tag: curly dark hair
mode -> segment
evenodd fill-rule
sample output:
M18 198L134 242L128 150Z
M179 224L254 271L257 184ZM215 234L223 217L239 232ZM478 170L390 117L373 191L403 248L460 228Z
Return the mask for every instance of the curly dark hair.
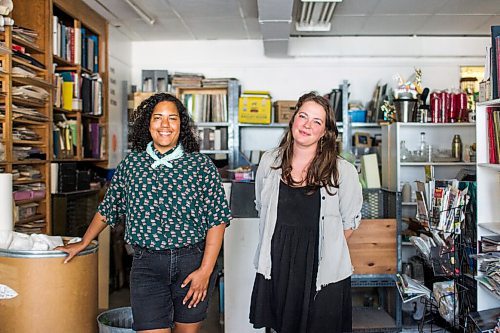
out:
M142 151L146 150L147 145L152 139L149 129L151 116L156 105L161 102L166 101L172 102L176 105L180 118L181 122L179 140L183 148L186 153L197 152L199 151L199 144L197 139L195 126L187 110L180 100L168 93L158 93L143 101L134 112L132 121L133 123L132 130L130 136L130 141L132 144L132 150L137 151Z
M330 187L338 188L338 173L337 162L338 154L336 142L338 131L333 110L328 100L314 92L310 92L301 96L298 101L293 115L289 122L289 126L282 139L279 146L279 150L281 157L281 164L278 168L282 168L282 178L289 184L293 186L301 185L291 177L293 154L293 147L294 141L291 130L297 114L304 103L311 101L316 103L323 107L326 115L325 128L325 133L318 144L316 154L311 163L308 169L306 179L306 186L313 191L324 186L331 195L328 189Z

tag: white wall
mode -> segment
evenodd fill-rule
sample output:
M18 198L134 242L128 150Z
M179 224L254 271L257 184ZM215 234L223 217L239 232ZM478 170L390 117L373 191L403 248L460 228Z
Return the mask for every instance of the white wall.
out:
M376 82L392 82L393 75L398 73L405 79L414 72L414 66L423 70L423 85L435 89L457 88L459 84L459 73L460 65L484 65L484 54L489 38L399 37L343 37L327 38L292 38L289 43L289 53L296 57L282 58L268 58L264 56L262 40L222 41L184 41L132 42L132 82L140 87L141 69L166 69L170 71L199 72L208 77L233 77L240 80L243 90L270 90L273 99L297 99L302 93L312 90L325 93L338 86L343 79L347 79L351 84L351 99L369 102Z
M126 137L127 133L125 124L127 112L127 94L130 89L123 89L123 83L125 80L130 88L131 80L132 56L132 44L130 40L117 29L110 25L109 28L108 40L109 44L108 48L109 52L108 64L109 80L109 97L108 106L109 110L108 143L109 160L108 165L109 168L115 168L120 161L124 156L124 152L127 146Z

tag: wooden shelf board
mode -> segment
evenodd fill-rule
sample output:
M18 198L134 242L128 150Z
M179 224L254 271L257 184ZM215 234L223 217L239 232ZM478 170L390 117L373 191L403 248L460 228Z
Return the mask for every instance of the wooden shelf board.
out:
M18 224L27 223L42 219L45 219L46 216L43 214L37 214L28 218L16 221L15 220L15 224Z
M53 56L53 62L57 64L59 66L56 66L56 71L61 70L77 70L79 69L79 65L72 63L66 60L61 57L54 55ZM65 67L67 68L62 68L60 67Z
M81 113L81 116L85 118L96 119L101 119L104 117L101 115L96 115L84 113Z
M43 87L48 89L52 89L53 87L54 86L50 83L46 81L36 77L13 76L12 76L12 82L17 83L24 85L31 85Z
M82 160L75 158L62 159L60 158L58 159L52 159L51 162L60 163L61 163L78 162Z
M478 226L489 231L500 235L500 222L487 222L483 223L478 223Z
M45 164L49 162L50 161L44 160L23 160L21 161L17 160L10 163L18 165L27 164Z
M45 74L47 73L47 69L43 69L39 67L35 66L31 64L25 60L21 58L17 57L12 57L12 60L13 64L18 64L29 68L37 72L39 72L43 74Z
M12 41L13 43L24 47L29 51L39 53L44 53L45 51L38 46L25 41L13 35L12 37Z
M44 178L40 178L42 179L38 179L22 180L14 180L12 185L34 184L32 183L43 183L47 180Z
M27 99L16 97L13 96L12 99L12 103L19 106L20 105L21 106L36 107L41 108L45 107L46 103L41 103L37 102Z
M39 141L21 140L13 140L12 142L13 144L26 145L31 145L44 146L47 144L43 141Z
M49 122L49 120L45 121L39 121L27 120L17 119L13 119L13 123L23 124L36 125L41 125L39 126L47 125Z

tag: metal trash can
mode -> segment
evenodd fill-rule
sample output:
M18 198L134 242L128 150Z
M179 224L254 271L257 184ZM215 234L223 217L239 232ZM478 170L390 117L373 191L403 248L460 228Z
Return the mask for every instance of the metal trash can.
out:
M98 245L94 240L91 245L81 252L69 263L63 264L66 253L59 251L27 251L0 249L0 283L12 288L19 295L10 299L0 300L0 332L32 333L37 332L66 333L94 333L98 331L95 322L98 311L98 284L97 269Z
M131 307L122 307L106 311L97 316L97 320L99 328L99 333L131 333L135 332L132 328L133 319Z

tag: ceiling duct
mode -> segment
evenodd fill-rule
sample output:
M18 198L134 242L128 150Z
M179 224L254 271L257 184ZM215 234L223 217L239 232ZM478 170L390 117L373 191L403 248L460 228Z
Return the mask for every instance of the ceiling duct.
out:
M341 2L343 0L315 1L301 0L298 8L295 27L297 31L330 31L331 27L331 21L333 17L334 10L337 2Z
M288 42L290 35L290 30L292 22L292 18L293 0L258 0L258 5L259 21L263 38L264 50L265 55L271 57L286 57L288 52Z

